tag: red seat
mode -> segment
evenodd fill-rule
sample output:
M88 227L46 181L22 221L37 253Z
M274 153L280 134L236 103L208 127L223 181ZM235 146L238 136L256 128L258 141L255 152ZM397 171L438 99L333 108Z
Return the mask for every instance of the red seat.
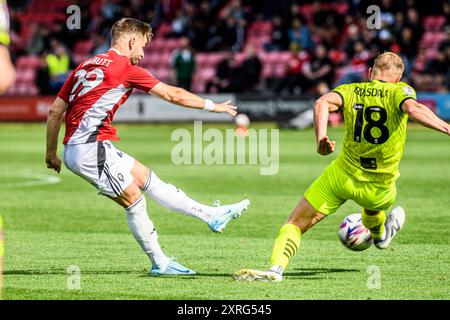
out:
M16 88L14 84L8 88L4 94L6 96L14 96L15 94L15 88Z
M29 95L33 96L37 96L39 93L39 89L34 85L33 85L29 87Z
M196 53L195 55L195 59L197 67L202 68L211 68L215 70L215 69L222 58L222 53Z
M83 54L89 54L91 53L94 46L94 44L93 40L87 40L85 41L79 41L75 44L74 49L74 53Z
M201 81L194 81L191 86L191 91L195 93L201 93L205 92L205 82Z
M439 45L445 38L445 33L440 31L435 32L431 31L426 31L422 37L421 41L420 42L420 47L425 48L435 47Z
M90 54L84 54L74 53L72 56L73 60L75 63L77 65L86 60L90 58Z
M272 64L277 62L279 58L279 56L277 52L271 52L261 57L263 59L263 63Z
M19 83L34 83L35 77L35 69L29 69L31 68L22 69L22 68L16 70L16 82Z
M305 5L300 5L299 11L302 16L305 17L308 22L308 23L312 21L314 13L315 13L314 10L313 4L303 4Z
M209 64L208 54L206 53L197 53L195 56L196 63L198 66L202 66L202 67Z
M245 59L245 53L243 52L241 52L236 54L235 53L234 58L235 60L238 65L242 64Z
M436 49L438 48L429 47L431 48L427 48L429 49L425 51L425 56L427 60L434 60L432 59L436 58L438 50Z
M274 74L275 76L280 78L285 76L286 74L286 69L285 65L279 64L277 64L274 69Z
M424 29L427 31L432 31L434 28L434 17L430 16L428 16L424 18L423 23Z
M280 51L278 52L273 52L269 55L269 59L267 60L266 61L270 63L275 63L275 64L279 63L283 64L287 64L291 58L292 53L288 51Z
M221 53L209 53L207 56L207 60L209 65L212 67L216 67L218 63L222 60L223 56L223 54Z
M160 54L160 60L159 58L158 63L163 65L170 66L172 61L173 52L172 52L166 51L168 52L164 52L161 56Z
M428 16L424 18L423 23L425 30L430 31L441 31L446 22L446 20L445 16Z
M42 59L36 56L30 56L22 56L17 59L16 63L16 67L19 68L35 68L39 67L42 63Z
M139 63L139 66L142 66L144 68L149 65L151 60L150 61L151 57L151 56L147 54L145 54L143 58Z
M164 41L164 45L163 50L166 51L172 51L178 48L179 48L180 44L180 39L165 39Z
M349 4L346 2L343 2L339 3L334 3L333 6L334 6L333 9L338 13L342 15L346 14L348 12L349 8Z
M171 32L172 30L172 28L170 24L168 23L162 23L154 32L155 36L157 35L159 37L165 37L167 33Z
M33 84L25 83L17 83L12 86L6 91L5 96L34 96L38 95L39 91L37 87Z
M265 79L269 78L273 76L273 69L271 65L265 65L263 66L262 77Z
M333 49L329 52L328 56L332 63L335 64L340 64L344 62L346 58L346 53L342 50L337 49Z
M200 68L202 69L198 69L194 76L195 80L201 81L205 81L205 82L210 80L214 77L216 73L214 68Z
M432 34L431 38L432 44L437 44L437 45L444 40L446 36L444 32L436 32Z
M169 68L165 68L163 67L158 69L157 69L153 71L154 76L164 82L168 82L169 78L170 80L171 71Z
M246 41L246 45L248 46L249 45L254 46L257 50L261 49L264 44L269 43L271 42L271 38L270 35L262 35L256 36L252 35L254 36L249 36Z
M164 43L165 43L163 38L156 38L155 36L155 40L154 38L146 48L145 46L145 52L160 52L164 50Z
M272 29L272 23L269 21L257 21L250 25L250 26L248 30L248 35L249 37L253 36L268 35L270 36Z

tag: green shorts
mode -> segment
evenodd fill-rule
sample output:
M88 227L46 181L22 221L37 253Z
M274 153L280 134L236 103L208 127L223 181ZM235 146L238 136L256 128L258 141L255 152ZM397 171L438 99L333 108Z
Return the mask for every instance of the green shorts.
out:
M361 181L355 180L342 171L338 166L334 160L325 170L319 178L317 178L304 194L305 199L318 211L326 215L333 213L347 200L352 200L365 209L377 211L388 210L394 203L396 196L396 189L395 182L388 184Z

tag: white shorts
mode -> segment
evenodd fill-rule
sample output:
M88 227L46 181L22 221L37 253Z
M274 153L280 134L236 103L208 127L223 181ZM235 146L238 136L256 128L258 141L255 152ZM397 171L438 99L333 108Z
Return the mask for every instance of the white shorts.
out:
M98 193L114 198L120 196L124 191L133 182L133 178L131 171L135 163L135 159L123 152L115 148L110 141L98 141L98 142L79 144L65 145L63 149L63 162L68 169L84 179L94 186L99 191Z

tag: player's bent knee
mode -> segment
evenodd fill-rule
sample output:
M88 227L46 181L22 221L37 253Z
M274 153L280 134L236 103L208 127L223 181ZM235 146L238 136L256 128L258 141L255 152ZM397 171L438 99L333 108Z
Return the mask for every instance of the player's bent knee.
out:
M133 167L131 171L131 173L133 177L134 182L141 190L145 188L146 184L150 181L150 176L151 170L141 163L138 161L136 159Z
M123 207L126 208L133 204L135 202L140 198L142 194L140 188L134 183L133 183L128 187L127 187L121 195L117 197L112 199Z

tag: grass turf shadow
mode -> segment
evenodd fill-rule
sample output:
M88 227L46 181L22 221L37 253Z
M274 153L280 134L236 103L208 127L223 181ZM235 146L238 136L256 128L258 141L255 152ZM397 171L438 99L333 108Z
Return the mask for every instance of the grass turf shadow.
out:
M63 269L43 269L39 270L4 270L3 274L7 276L8 275L71 275L71 273ZM90 275L111 274L111 275L118 274L140 274L144 271L128 270L113 270L109 271L105 270L106 271L84 270L80 270L80 274Z
M322 274L338 273L361 272L361 270L357 269L330 268L294 268L293 271L284 273L283 276L291 278L302 278L317 279L321 278L316 276ZM190 279L206 277L222 277L231 278L233 273L218 273L210 272L208 273L198 273L194 275L183 275L176 277L182 279ZM172 276L166 276L162 275L156 277L165 277L167 278Z
M231 278L233 273L206 272L204 273L201 272L194 275L186 275L172 276L168 275L152 276L148 275L147 271L125 270L81 270L80 274L89 275L97 275L134 274L143 278L166 278L189 279L193 279L207 277L218 277ZM331 268L294 268L293 271L287 272L283 274L285 277L294 278L308 278L317 279L317 275L323 274L338 273L361 272L361 270L355 269ZM3 274L6 276L13 275L23 275L27 276L40 275L71 275L66 270L60 269L42 269L40 270L4 270Z
M361 272L361 270L357 269L332 268L294 268L293 271L287 272L283 274L283 276L292 277L308 277L315 276L319 274L341 273L357 272Z

